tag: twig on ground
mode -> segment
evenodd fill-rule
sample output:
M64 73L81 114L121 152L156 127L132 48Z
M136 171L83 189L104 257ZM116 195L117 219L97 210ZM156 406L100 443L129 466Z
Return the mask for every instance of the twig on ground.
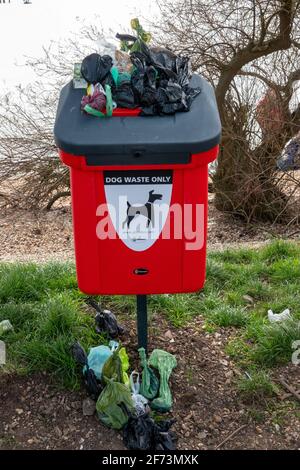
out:
M299 401L300 401L300 393L296 391L293 387L286 383L283 379L279 379L280 384L287 390Z
M216 450L218 450L220 448L233 437L248 425L244 424L234 431L229 435L220 443L217 445Z
M54 203L59 199L63 197L67 197L71 195L70 191L64 191L56 194L48 203L45 210L50 211Z
M287 238L290 238L294 236L295 235L299 234L300 232L300 230L297 230L287 235Z

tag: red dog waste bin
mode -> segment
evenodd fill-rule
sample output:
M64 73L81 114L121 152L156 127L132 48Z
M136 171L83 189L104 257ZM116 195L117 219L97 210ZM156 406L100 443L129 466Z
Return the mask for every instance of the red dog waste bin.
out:
M217 157L221 131L220 120L212 87L201 77L193 75L190 86L201 88L201 92L193 101L190 111L169 116L142 117L130 115L107 118L97 118L80 113L82 90L74 89L71 83L64 87L61 93L55 125L55 137L62 161L70 167L74 233L78 283L81 290L88 294L148 294L192 292L202 288L205 280L208 185L208 164Z

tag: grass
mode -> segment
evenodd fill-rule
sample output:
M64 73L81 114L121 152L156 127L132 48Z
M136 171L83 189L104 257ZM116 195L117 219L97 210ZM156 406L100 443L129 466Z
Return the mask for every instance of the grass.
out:
M254 368L267 368L290 362L293 351L291 345L294 340L300 339L300 249L299 244L276 240L260 249L230 249L209 254L207 266L207 281L203 291L193 294L186 294L151 296L149 301L151 314L164 314L175 327L182 327L195 316L201 314L205 319L207 332L229 327L232 337L227 346L227 351L239 365L248 370ZM93 319L84 302L85 296L78 291L74 266L67 263L51 263L46 265L26 264L0 264L0 321L9 319L14 327L14 331L5 335L8 353L7 369L27 372L45 370L54 374L58 382L71 387L79 386L75 363L70 356L69 346L77 339L87 348L100 342L94 331ZM135 298L129 296L101 297L102 305L119 314L133 314L135 310ZM283 324L270 324L267 318L268 308L278 313L288 307L292 310L292 320ZM254 380L246 385L250 387L257 383L263 384L262 376L255 375Z
M277 240L260 249L227 250L210 254L210 275L213 275L213 266L217 266L217 274L216 279L209 279L204 289L204 297L203 302L213 296L217 305L216 299L220 299L220 305L210 312L205 312L208 321L222 327L227 326L240 327L240 333L231 340L227 348L228 353L233 357L244 367L253 364L270 367L291 361L292 349L291 345L294 340L300 339L300 248L298 244ZM288 307L292 311L292 320L283 324L270 324L267 318L267 311L271 308L274 312L279 313Z
M13 324L14 331L7 334L2 339L6 341L8 361L6 370L16 370L23 373L31 372L46 371L53 373L58 384L73 388L79 387L76 364L70 354L70 346L79 338L86 349L98 342L99 338L94 332L92 316L84 312L83 303L84 297L77 289L74 267L69 264L52 263L47 265L26 265L4 264L0 266L0 321L7 319Z
M276 387L270 378L269 374L265 371L261 370L253 370L252 372L242 377L238 380L237 385L238 390L243 398L247 401L251 401L253 403L259 403L265 400L274 396L276 392Z
M230 326L238 328L245 326L249 320L248 318L247 311L243 308L238 308L227 304L219 306L216 310L210 312L208 316L209 322L217 326L224 327L230 327Z

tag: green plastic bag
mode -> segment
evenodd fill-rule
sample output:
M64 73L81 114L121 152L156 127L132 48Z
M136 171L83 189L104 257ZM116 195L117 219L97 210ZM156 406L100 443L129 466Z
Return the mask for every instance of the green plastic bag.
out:
M96 408L98 416L102 423L111 428L119 430L122 429L127 422L129 416L134 410L134 405L131 396L130 389L124 384L108 379L106 386L100 395L96 404Z
M151 408L158 411L162 412L166 412L170 410L172 406L172 397L170 388L168 383L173 369L177 366L177 362L175 356L163 350L156 349L152 353L149 359L149 365L150 365L158 369L160 376L160 383L159 396L151 402Z
M152 369L148 365L145 350L143 347L138 350L140 356L141 364L143 368L141 385L140 386L140 394L146 398L151 400L157 396L159 389L159 380Z
M105 384L107 380L112 379L117 382L125 384L129 387L129 378L127 372L129 368L129 359L125 348L119 346L108 359L105 363L102 370L102 377Z
M122 347L119 352L119 356L121 361L122 367L122 375L123 383L129 387L130 387L130 381L127 371L128 373L129 367L129 358L125 348L123 347Z
M133 18L130 23L133 30L136 34L136 40L131 44L132 40L126 35L118 35L121 40L120 50L127 52L137 52L135 51L143 52L143 44L147 44L151 41L152 37L150 32L146 32L141 25L138 18ZM121 37L124 36L124 38Z
M113 78L115 85L118 86L119 80L119 71L117 67L113 66L110 71L111 74Z

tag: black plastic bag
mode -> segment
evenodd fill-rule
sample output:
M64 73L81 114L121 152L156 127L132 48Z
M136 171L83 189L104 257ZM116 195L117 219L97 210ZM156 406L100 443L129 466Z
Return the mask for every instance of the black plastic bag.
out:
M102 78L101 84L103 87L104 89L106 85L109 85L111 89L112 94L114 94L116 89L116 84L110 71L103 80Z
M144 450L148 451L165 450L169 451L172 450L176 450L176 443L177 439L175 433L169 430L175 421L174 419L170 420L166 420L156 423L147 413L138 417L130 416L128 422L125 426L123 432L123 441L125 446L130 450Z
M158 75L156 69L152 65L148 66L146 65L145 58L142 53L136 52L130 56L135 67L135 69L132 74L131 81L131 86L133 90L135 98L135 101L144 107L148 107L156 104L158 99L157 94L156 80Z
M146 68L146 64L144 63L143 58L141 59L140 60L139 55L140 54L136 53L133 55L131 55L131 59L133 64L135 67L135 69L132 74L131 79L131 86L134 93L135 98L136 102L140 103L143 95L144 93L144 80Z
M113 97L119 107L124 108L133 109L137 107L133 90L130 81L124 81L117 87L113 95Z
M188 112L194 98L200 93L200 89L192 89L189 84L191 76L189 68L189 59L186 57L180 57L165 49L149 49L145 43L141 51L133 52L129 55L135 68L132 74L131 83L135 96L136 102L140 103L142 107L142 115L156 115L173 114L176 112Z
M89 367L86 354L83 348L78 341L71 346L71 348L73 357L78 364L84 368L83 374L84 382L86 389L89 394L93 399L97 400L99 396L103 389L102 385L97 379L93 370Z
M128 421L124 428L123 433L123 442L127 449L132 450L143 450L147 451L152 450L153 434L153 424L151 418L147 415L141 415L143 416L135 417L131 416Z
M157 76L157 72L153 66L148 66L145 72L145 76L146 82L145 84L143 96L141 98L141 102L143 106L150 106L156 103L158 98L157 96L156 81Z
M145 54L146 60L148 65L153 65L159 72L161 74L163 73L166 78L172 78L176 79L179 71L176 67L176 60L177 56L172 52L165 49L160 49L158 48L154 49L150 49L145 45L143 52Z
M107 331L108 337L112 339L116 338L120 335L124 334L124 328L118 324L117 320L114 314L107 310L102 310L100 306L92 299L90 299L86 302L95 309L97 313L95 317L96 327L96 331L100 334Z
M81 67L81 73L84 79L89 83L94 84L99 83L103 84L103 82L110 72L111 67L113 66L113 62L112 58L108 55L101 56L97 53L93 53L86 57L83 61Z
M157 451L161 450L166 451L176 450L177 438L176 433L170 430L171 426L176 422L175 418L170 420L165 420L156 424L154 428L154 434L155 450Z
M121 41L126 41L131 42L133 43L137 41L137 40L136 36L128 34L121 34L117 33L115 37Z

